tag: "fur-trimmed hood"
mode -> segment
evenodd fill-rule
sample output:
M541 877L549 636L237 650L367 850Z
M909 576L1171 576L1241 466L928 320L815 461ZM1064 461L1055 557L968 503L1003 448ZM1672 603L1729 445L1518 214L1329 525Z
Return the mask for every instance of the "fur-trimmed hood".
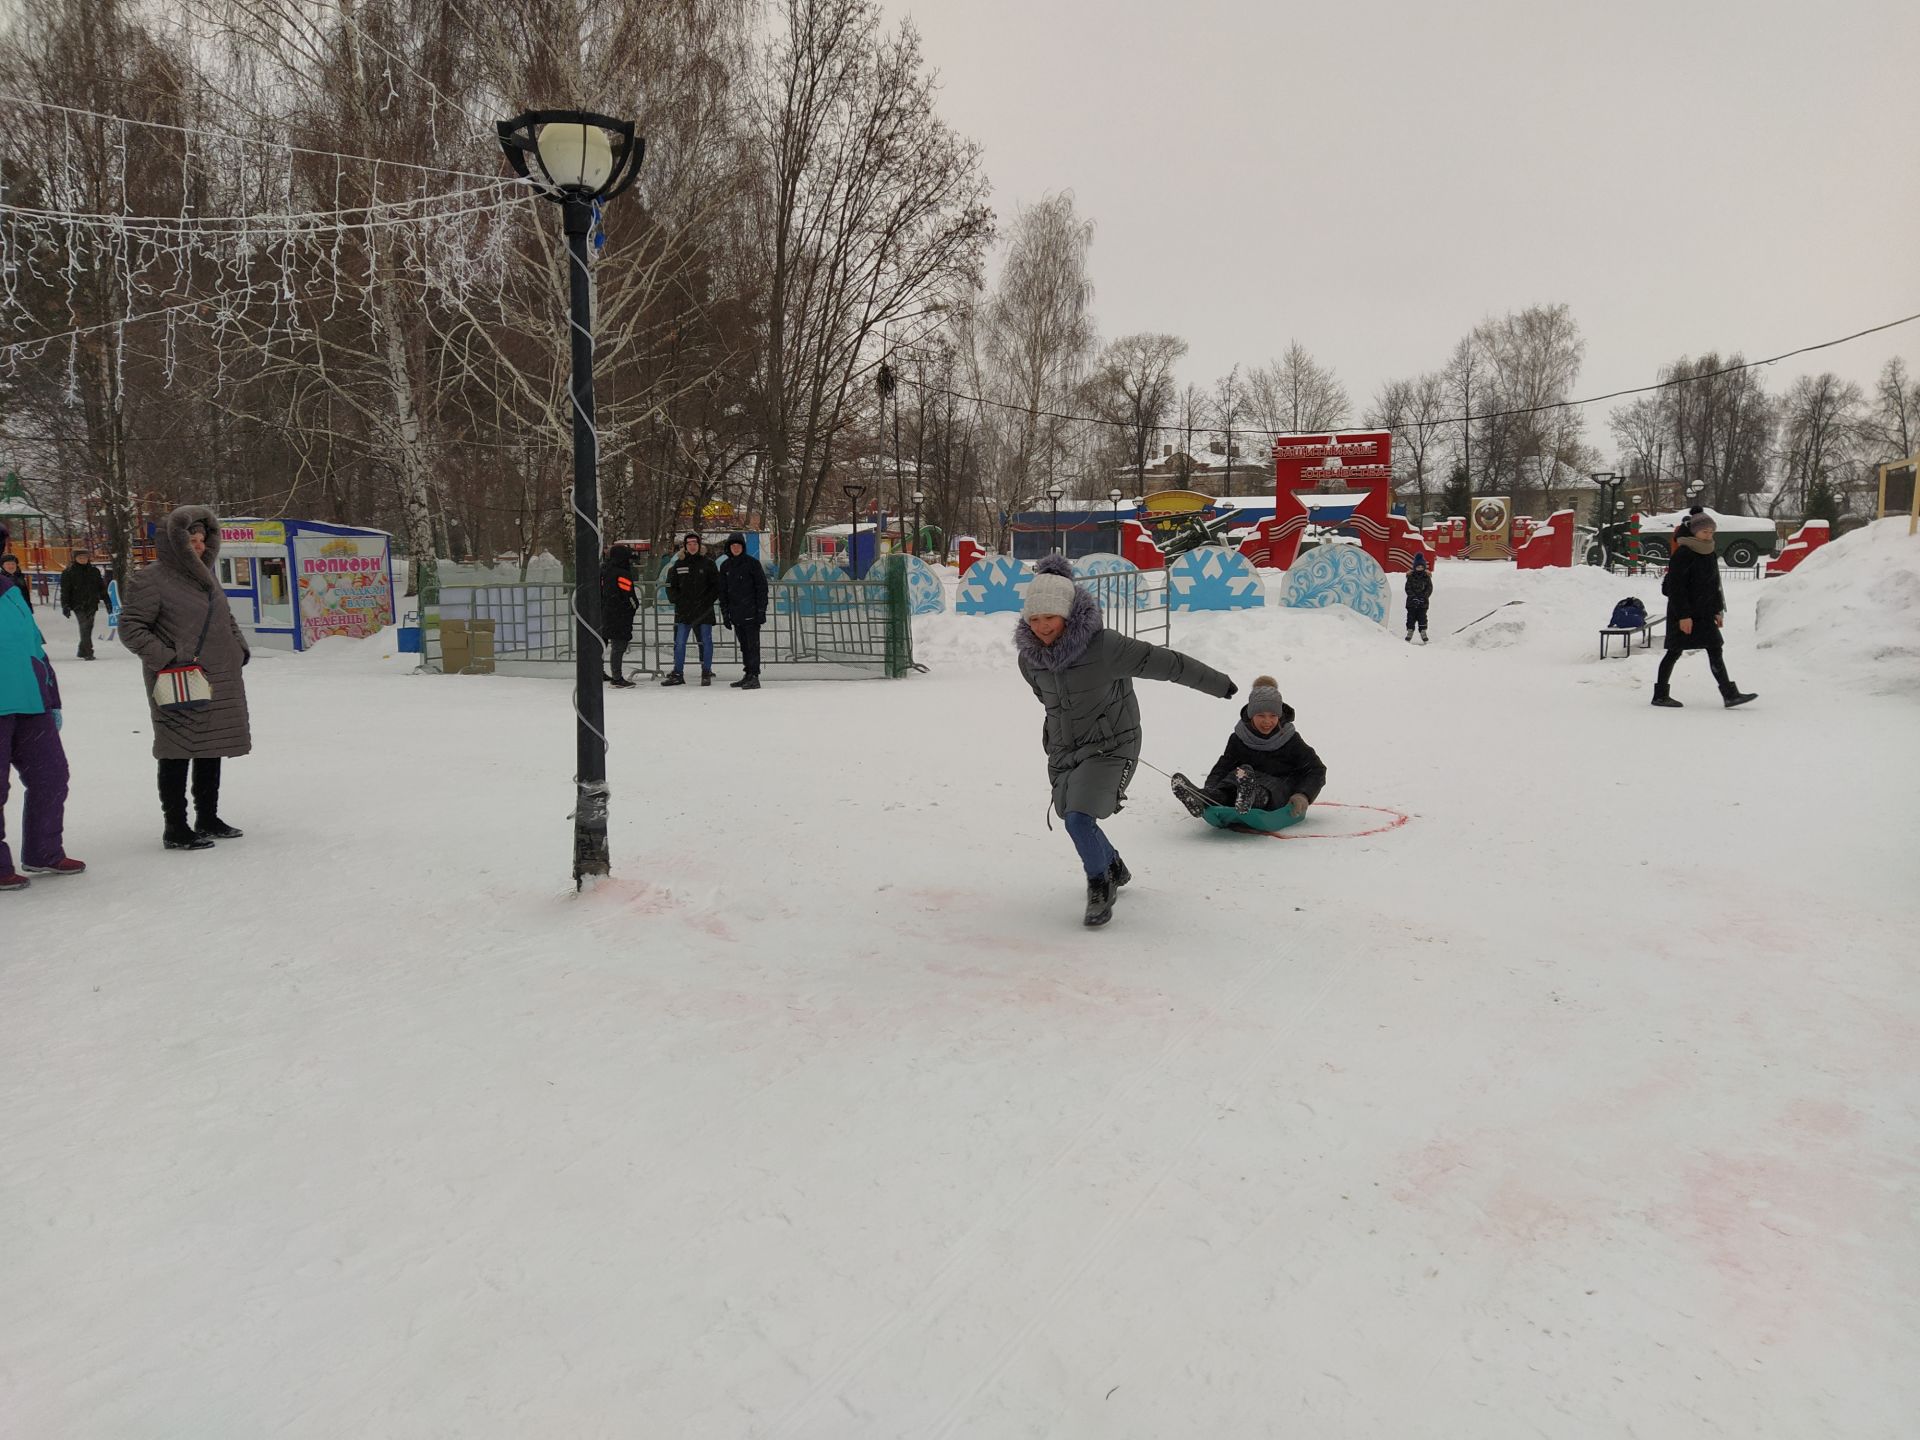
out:
M189 579L202 588L211 591L216 587L217 561L220 544L220 524L213 511L205 506L188 505L174 509L160 526L155 537L156 556L159 564ZM206 545L204 557L196 557L190 543L189 532L196 523L205 527Z
M1083 658L1096 635L1104 628L1104 618L1099 604L1087 589L1076 587L1074 599L1062 634L1052 646L1044 645L1033 633L1024 617L1016 622L1013 637L1019 658L1037 668L1058 671L1073 665ZM1061 556L1049 554L1035 564L1035 573L1072 577L1072 565Z

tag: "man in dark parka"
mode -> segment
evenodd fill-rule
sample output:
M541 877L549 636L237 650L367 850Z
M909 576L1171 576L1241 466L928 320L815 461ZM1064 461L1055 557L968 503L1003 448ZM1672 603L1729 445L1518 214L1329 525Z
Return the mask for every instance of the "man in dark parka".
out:
M690 531L684 538L683 551L674 558L667 571L666 590L675 611L674 669L661 683L666 686L684 685L685 651L689 637L698 634L702 685L710 685L713 677L712 627L720 594L720 578L715 562L702 551L700 534Z
M769 583L765 568L757 558L747 553L744 533L734 532L728 536L720 569L720 607L723 620L734 632L740 646L745 676L730 687L748 690L759 690L761 665L760 634L768 613Z
M59 580L59 596L62 613L75 618L79 634L78 658L91 661L95 659L93 647L93 630L98 609L106 598L106 583L100 572L90 561L90 552L76 549L71 563L61 573Z
M634 683L623 676L622 668L625 652L631 643L638 598L633 573L631 548L622 544L611 545L601 569L601 602L603 631L607 646L610 671L609 682L617 688L632 688Z

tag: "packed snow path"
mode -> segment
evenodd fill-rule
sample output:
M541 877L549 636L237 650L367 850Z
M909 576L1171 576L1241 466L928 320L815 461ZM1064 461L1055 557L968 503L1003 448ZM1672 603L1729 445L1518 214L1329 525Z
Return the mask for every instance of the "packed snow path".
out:
M1145 770L1112 833L1136 875L1106 932L1085 933L1072 847L1046 824L1039 709L1008 663L1007 621L937 617L919 626L928 674L901 681L611 694L614 881L582 898L567 886L572 719L561 682L412 676L376 642L251 667L257 754L230 765L222 809L248 836L205 855L164 854L137 672L122 650L62 666L75 785L67 839L91 873L0 900L0 1432L25 1440L193 1437L1371 1437L1908 1436L1920 1411L1916 1091L1915 701L1753 645L1754 583L1731 585L1730 666L1760 702L1723 712L1697 655L1682 663L1677 713L1647 706L1655 655L1597 661L1592 636L1618 595L1656 582L1443 564L1427 649L1338 613L1177 617L1173 640L1240 678L1273 671L1333 773L1326 798L1410 813L1400 830L1320 845L1217 834L1186 818ZM1141 687L1150 761L1196 773L1217 753L1235 708L1166 686ZM1510 597L1528 600L1456 639L1448 631Z

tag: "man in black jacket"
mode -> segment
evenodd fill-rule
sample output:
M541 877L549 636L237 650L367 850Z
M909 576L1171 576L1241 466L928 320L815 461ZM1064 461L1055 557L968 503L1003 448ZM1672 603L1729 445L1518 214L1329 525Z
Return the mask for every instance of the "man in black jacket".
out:
M95 660L92 641L96 613L106 596L106 584L99 572L90 562L90 552L76 549L71 563L61 573L59 580L59 594L62 613L76 618L79 634L78 659Z
M610 664L609 683L618 688L632 688L634 683L623 676L622 667L625 652L631 643L638 598L632 571L632 551L627 545L615 544L610 548L601 570L602 620Z
M1433 590L1433 581L1424 552L1414 555L1405 588L1406 620L1406 640L1410 644L1417 624L1423 645L1428 643L1428 609Z
M712 684L713 628L715 607L720 595L720 577L714 561L703 552L698 532L686 533L682 552L675 557L667 572L666 590L675 610L674 670L661 682L663 686L683 686L686 645L690 634L698 632L702 686Z
M1675 533L1675 549L1661 588L1668 599L1665 653L1657 673L1652 705L1663 708L1681 708L1681 703L1670 696L1669 681L1683 650L1704 649L1727 709L1742 705L1757 698L1755 694L1741 692L1729 676L1723 658L1721 630L1726 608L1716 552L1714 519L1695 506Z
M725 555L720 568L720 607L723 620L736 634L740 647L745 675L730 687L753 691L760 688L760 631L766 620L769 590L768 578L760 560L746 553L745 536L738 531L727 536Z

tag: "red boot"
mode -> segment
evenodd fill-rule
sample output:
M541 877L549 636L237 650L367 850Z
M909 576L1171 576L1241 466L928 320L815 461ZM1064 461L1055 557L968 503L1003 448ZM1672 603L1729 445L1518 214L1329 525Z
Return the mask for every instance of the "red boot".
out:
M86 872L85 862L69 857L63 857L51 865L43 866L28 865L23 867L28 873L51 876L74 875Z
M13 871L9 871L0 875L0 892L17 891L23 890L29 887L31 882L25 875Z

